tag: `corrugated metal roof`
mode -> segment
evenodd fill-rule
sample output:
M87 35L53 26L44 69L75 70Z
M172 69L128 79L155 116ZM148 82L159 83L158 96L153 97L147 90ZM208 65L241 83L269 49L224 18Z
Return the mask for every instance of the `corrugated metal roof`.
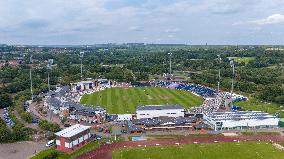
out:
M76 135L79 133L80 133L90 128L92 126L86 126L78 124L74 124L76 125L71 126L56 133L55 134L55 135L68 138Z

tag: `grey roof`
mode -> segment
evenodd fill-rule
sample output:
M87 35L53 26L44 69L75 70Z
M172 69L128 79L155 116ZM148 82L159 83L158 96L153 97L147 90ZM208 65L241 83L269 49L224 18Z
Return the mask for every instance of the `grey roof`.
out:
M133 119L132 123L139 125L154 126L166 124L173 123L170 125L178 125L189 124L195 121L197 119L193 118L189 118L181 117L177 118L169 117L161 117L163 118L153 119Z
M139 106L138 105L137 110L161 110L176 109L185 109L181 106L179 105L145 105L143 106Z
M62 104L62 103L59 99L52 97L48 98L47 99L46 101L49 105L53 105L51 106L55 107L59 108Z
M79 103L77 103L70 101L64 101L64 102L59 100L59 99L53 97L49 97L49 99L48 97L46 101L49 105L53 105L52 106L57 108L57 109L61 107L65 107L72 108L76 110L76 112L80 112L84 114L95 114L97 110L98 111L103 112L105 111L105 109L99 106L95 106L95 107L93 106L83 105Z
M204 123L200 123L196 125L195 124L195 128L200 129L209 128L209 125L208 125Z
M61 87L61 88L58 93L62 96L66 93L70 92L70 86L65 86Z

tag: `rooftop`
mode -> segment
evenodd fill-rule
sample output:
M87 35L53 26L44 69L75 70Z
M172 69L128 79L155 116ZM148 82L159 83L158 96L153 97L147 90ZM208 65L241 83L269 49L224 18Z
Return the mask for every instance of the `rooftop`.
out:
M241 111L239 112L213 112L212 114L208 115L209 118L216 121L225 120L238 120L255 119L261 120L264 119L273 118L277 118L276 116L268 114L269 113L258 111Z
M181 106L179 105L145 105L143 106L139 106L138 105L137 110L161 110L176 109L185 109Z
M78 124L74 124L76 125L73 125L56 133L55 134L55 135L67 138L69 138L78 134L79 133L80 133L90 128L92 126L86 126Z

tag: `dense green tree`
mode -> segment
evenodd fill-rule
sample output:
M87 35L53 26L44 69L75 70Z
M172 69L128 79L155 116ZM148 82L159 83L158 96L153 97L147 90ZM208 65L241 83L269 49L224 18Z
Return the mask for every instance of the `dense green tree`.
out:
M6 93L4 94L0 94L0 109L12 106L13 102L12 104L12 100L10 96Z

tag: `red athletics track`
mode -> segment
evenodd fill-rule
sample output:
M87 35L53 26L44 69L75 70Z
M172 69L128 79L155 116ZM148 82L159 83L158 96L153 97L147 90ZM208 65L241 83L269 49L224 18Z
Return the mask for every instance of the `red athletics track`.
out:
M103 145L99 148L84 154L78 157L77 159L112 159L112 151L114 150L126 148L137 147L153 146L170 145L186 144L209 143L228 142L249 141L275 142L282 143L284 142L284 138L279 135L256 135L252 136L248 136L228 137L223 136L205 137L194 138L192 137L184 137L179 139L167 140L156 140L134 141L126 141L114 143L107 145Z

